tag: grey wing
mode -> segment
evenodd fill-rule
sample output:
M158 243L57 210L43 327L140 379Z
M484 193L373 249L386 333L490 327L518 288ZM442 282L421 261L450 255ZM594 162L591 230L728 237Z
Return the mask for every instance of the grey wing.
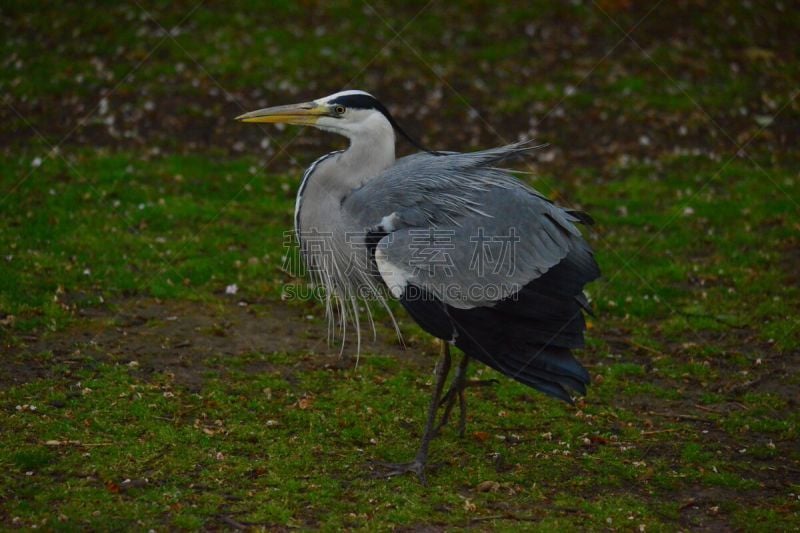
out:
M573 250L586 247L576 226L577 219L562 209L520 187L507 189L496 187L481 194L480 213L467 212L457 217L453 223L421 224L420 210L436 208L423 204L389 213L375 227L386 234L377 245L375 256L379 272L394 295L398 296L409 283L424 289L452 307L464 309L487 305L511 297L523 287L558 264Z
M560 208L497 166L501 161L524 153L532 147L527 142L479 152L438 156L422 153L400 159L395 165L350 195L343 206L357 221L356 225L372 232L372 243L383 237L376 258L383 267L382 277L395 295L409 282L424 288L453 307L464 308L487 305L510 296L560 262L574 249L586 249L579 254L588 268L595 263L575 224L583 221L582 214Z
M429 333L453 343L470 356L521 382L570 403L572 390L584 394L590 375L572 355L571 349L583 346L585 326L583 311L587 305L582 293L584 285L600 275L592 253L564 212L540 199L524 201L517 197L517 202L506 200L501 204L508 210L503 212L486 207L498 216L490 218L471 216L460 219L461 225L430 228L409 227L395 230L383 236L375 247L375 262L383 280L413 318ZM480 257L481 242L499 235L502 239L486 250L486 257ZM503 252L502 247L514 230L519 240L509 244L516 252ZM527 216L519 216L520 203L527 208ZM474 239L481 229L486 231L482 239Z
M431 334L451 342L476 359L517 380L565 401L571 401L570 389L584 394L589 374L573 357L570 349L582 346L585 325L582 312L589 307L582 293L583 286L600 275L591 250L574 224L591 220L582 214L562 209L492 165L493 161L478 154L431 159L423 156L401 162L389 173L353 195L347 206L363 223L380 277L416 321Z

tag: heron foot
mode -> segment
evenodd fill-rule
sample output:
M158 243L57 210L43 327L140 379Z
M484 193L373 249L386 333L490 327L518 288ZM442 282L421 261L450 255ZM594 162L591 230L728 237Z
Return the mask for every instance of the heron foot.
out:
M373 465L381 467L384 471L380 473L376 473L376 477L383 477L388 478L407 473L414 473L423 485L428 484L425 475L430 442L436 435L436 429L435 424L445 382L449 373L451 365L451 359L448 343L442 341L442 356L437 364L435 374L436 378L433 393L429 404L427 418L419 449L413 462L405 463L373 463Z
M407 463L371 462L370 466L373 470L373 477L378 478L390 478L411 473L415 474L418 479L423 485L427 485L426 472L426 468L434 468L428 466L426 462L415 458L415 460Z

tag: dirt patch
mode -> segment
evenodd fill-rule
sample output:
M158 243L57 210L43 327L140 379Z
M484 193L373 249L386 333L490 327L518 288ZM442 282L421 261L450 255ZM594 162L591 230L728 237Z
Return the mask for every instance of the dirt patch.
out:
M327 343L327 326L307 309L269 301L243 306L227 302L212 303L165 301L148 298L126 299L106 308L93 308L82 312L84 319L63 331L26 336L10 355L10 362L0 373L0 387L9 387L45 377L51 377L94 362L114 362L134 365L143 376L165 372L172 373L175 382L192 389L200 389L208 371L224 371L225 358L254 354L298 353L297 365L306 368L351 368L355 363L355 340L348 340L340 354L340 345ZM415 358L418 350L428 348L406 343L405 350L395 337L387 338L380 334L374 342L370 334L362 343L361 353ZM266 362L253 362L253 371L269 370Z
M785 241L781 249L781 259L778 264L784 273L787 285L791 286L800 284L800 238L792 237Z

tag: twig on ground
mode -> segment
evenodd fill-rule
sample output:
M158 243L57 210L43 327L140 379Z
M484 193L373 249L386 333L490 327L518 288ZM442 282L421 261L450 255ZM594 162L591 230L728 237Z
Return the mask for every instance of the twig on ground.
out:
M219 520L225 524L237 530L247 530L248 526L244 524L239 522L228 516L224 515L219 515Z
M88 447L109 446L115 444L112 442L86 443L80 441L74 440L49 440L44 443L47 446L73 446Z
M647 414L658 416L670 418L674 418L690 420L706 422L711 422L706 418L693 415L676 413L667 413L655 412L651 411Z
M682 311L677 311L677 313L681 315L686 317L697 318L704 318L713 320L719 323L735 329L745 329L750 326L747 324L740 324L734 323L718 316L706 314L698 313L693 313Z
M770 376L775 372L773 371L756 378L734 386L728 388L724 392L729 395L733 394L737 394L756 385L760 383Z
M679 431L679 430L675 428L670 428L672 429L655 430L645 431L641 431L641 433L640 434L644 436L665 433L669 433Z
M510 520L521 521L536 522L542 519L538 517L528 516L521 516L511 513L507 513L502 515L492 515L488 516L471 518L470 523L500 519L503 520Z

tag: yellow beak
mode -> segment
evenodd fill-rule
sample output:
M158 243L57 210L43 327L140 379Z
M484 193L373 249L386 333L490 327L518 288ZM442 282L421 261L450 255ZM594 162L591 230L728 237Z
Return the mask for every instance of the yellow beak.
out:
M320 116L325 116L329 114L326 106L321 106L313 102L306 102L304 103L280 106L266 108L250 112L236 117L237 121L252 123L281 123L299 125L311 125L315 124Z

